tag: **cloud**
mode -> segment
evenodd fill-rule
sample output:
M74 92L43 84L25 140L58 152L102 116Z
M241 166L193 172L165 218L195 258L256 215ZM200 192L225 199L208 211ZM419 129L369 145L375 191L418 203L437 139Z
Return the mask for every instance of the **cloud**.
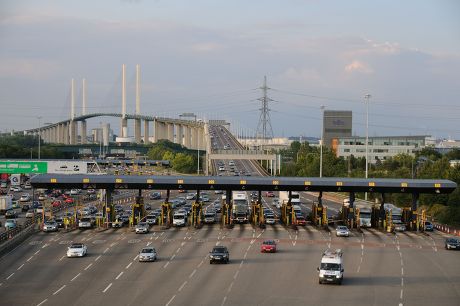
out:
M191 47L192 51L199 52L211 52L223 49L223 45L217 43L211 42L206 42L204 43L197 43L192 45Z
M369 66L362 62L357 60L353 60L351 63L345 66L345 72L349 73L353 73L357 72L360 73L369 74L373 73L373 71Z

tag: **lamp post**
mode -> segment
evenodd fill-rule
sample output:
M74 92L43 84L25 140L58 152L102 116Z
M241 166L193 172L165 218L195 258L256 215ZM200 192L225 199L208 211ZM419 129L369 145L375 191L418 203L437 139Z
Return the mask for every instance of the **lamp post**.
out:
M369 99L371 98L371 94L367 94L363 97L365 98L366 110L366 139L365 150L366 150L365 157L366 161L365 172L365 176L367 180L368 176L368 134L369 116ZM365 200L367 200L367 191L365 194Z
M38 133L38 158L40 161L41 157L41 121L42 117L40 116L37 117L37 118L39 122Z
M324 112L325 106L323 105L322 104L320 108L322 112L322 124L321 135L320 152L320 177L322 177L322 173L323 155L323 140L324 122Z

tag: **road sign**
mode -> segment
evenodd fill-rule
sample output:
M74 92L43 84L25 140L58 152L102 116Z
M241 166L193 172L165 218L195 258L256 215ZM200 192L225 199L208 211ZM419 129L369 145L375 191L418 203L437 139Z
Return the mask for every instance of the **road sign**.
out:
M87 168L87 162L85 161L80 161L76 160L68 161L62 160L64 161L48 161L48 167L47 172L49 173L64 174L84 174L88 173Z
M47 162L33 161L0 161L0 173L16 174L29 173L47 173Z

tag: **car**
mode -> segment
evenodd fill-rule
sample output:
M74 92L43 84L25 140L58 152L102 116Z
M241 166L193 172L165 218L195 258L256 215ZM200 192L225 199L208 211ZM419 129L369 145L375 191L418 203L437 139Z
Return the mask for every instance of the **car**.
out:
M148 233L149 231L149 225L145 222L142 222L138 223L135 227L135 233L137 234L144 233Z
M34 209L39 207L40 205L41 207L41 203L38 201L33 201L32 205L32 209L33 207Z
M157 259L157 255L156 251L154 247L145 247L139 252L139 256L138 258L139 262L147 262L154 261Z
M319 273L319 284L328 283L336 283L341 285L344 277L344 271L343 254L341 250L342 249L338 249L334 251L326 250L322 255L320 267L316 268Z
M223 190L215 190L214 193L217 194L223 194Z
M47 198L48 197L44 194L39 194L38 199L40 201L45 201Z
M67 256L68 258L73 257L82 257L86 255L87 255L87 247L85 244L81 243L73 243L68 247L67 252Z
M15 209L20 208L20 205L18 201L12 201L12 208Z
M10 188L10 192L22 192L22 188L18 186L11 186Z
M53 220L48 220L50 221L46 221L43 226L43 232L47 232L58 231L58 223Z
M261 251L262 253L266 252L270 252L275 253L277 250L277 245L275 240L265 240L261 245Z
M215 246L210 253L210 257L209 255L210 260L210 264L212 264L215 262L223 262L227 264L229 261L229 252L226 246L224 246L218 245L220 246Z
M188 193L186 196L186 200L195 200L196 198L196 194L194 193Z
M70 195L78 195L80 192L80 190L78 189L73 189L70 191Z
M349 237L349 229L345 226L340 225L342 226L337 226L336 231L336 236L339 237Z
M114 219L116 220L112 222L111 225L114 228L119 228L123 227L124 223L120 218L116 218L118 219Z
M445 241L445 248L446 250L455 249L460 249L460 240L459 238L455 238L451 237L452 238L447 238Z
M54 200L52 203L52 207L56 207L56 208L61 206L62 205L62 201L60 200Z
M433 231L434 229L434 228L433 224L429 221L425 221L424 226L424 230L427 231Z
M150 225L154 225L158 223L158 220L157 216L153 215L149 215L147 216L146 217L145 222Z
M39 206L35 209L36 214L37 213L38 214L42 214L44 211L43 205L42 207L41 205Z
M219 166L218 170L221 171L225 171L225 167L223 166Z
M221 202L214 202L213 205L214 210L218 213L220 213L222 209L222 207L220 203Z
M187 193L188 191L183 189L179 189L178 192L179 193Z
M268 191L265 193L265 197L275 197L275 196L274 192L270 191Z
M26 212L25 217L28 218L33 218L34 216L34 210L32 209L30 209Z
M271 225L276 224L276 219L274 213L270 212L264 215L265 221L266 224L270 224Z
M21 202L27 202L31 200L30 194L29 193L26 193L22 194L19 200Z
M4 226L6 230L8 230L13 229L17 227L17 221L14 219L7 219L9 220L5 220L5 222Z
M156 200L161 199L161 193L159 192L154 192L150 194L149 199L152 200Z
M204 215L204 223L209 224L215 223L216 219L216 215L215 211L206 211Z
M67 204L73 204L74 202L73 198L69 197L67 198L66 198L64 202Z
M62 217L56 217L55 216L54 220L57 224L59 229L60 228L63 228L64 226L64 222Z
M200 196L201 201L204 202L209 202L210 200L208 195L204 194Z
M12 209L8 210L5 213L5 219L13 219L17 218L17 213Z
M84 217L82 218L81 218L78 224L78 228L81 229L89 229L93 227L93 220L89 217Z
M30 208L30 205L26 204L23 204L21 207L21 211L23 212L27 212Z
M392 226L394 231L402 232L406 231L406 226L402 221L398 220L394 220Z
M306 224L306 220L304 216L302 215L298 215L300 216L296 216L296 224L300 226L305 226Z

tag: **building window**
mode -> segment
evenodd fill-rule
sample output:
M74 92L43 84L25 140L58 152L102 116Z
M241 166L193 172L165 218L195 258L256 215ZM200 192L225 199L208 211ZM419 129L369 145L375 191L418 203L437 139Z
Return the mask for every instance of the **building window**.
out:
M344 152L348 152L346 153L350 152L350 149L344 149Z

